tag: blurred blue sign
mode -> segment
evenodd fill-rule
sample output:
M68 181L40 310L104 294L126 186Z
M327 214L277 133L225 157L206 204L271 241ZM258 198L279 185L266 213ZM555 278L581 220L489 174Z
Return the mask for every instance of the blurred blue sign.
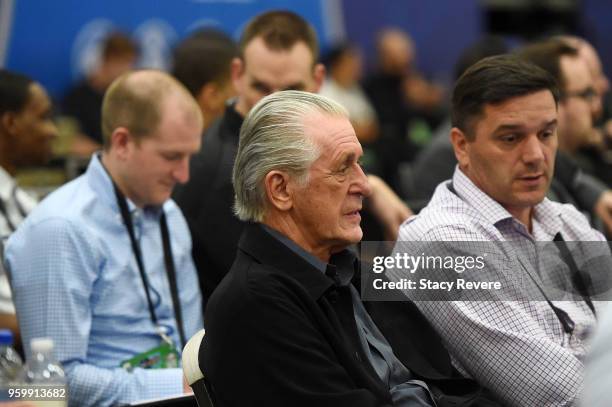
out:
M0 59L6 67L29 75L47 87L53 97L60 97L70 84L79 78L97 62L99 45L109 31L119 29L132 35L138 42L141 48L141 67L169 68L171 49L177 41L200 27L215 27L223 30L237 39L243 27L249 19L265 10L274 9L287 9L296 12L313 24L324 45L343 32L341 15L335 15L341 8L338 0L100 0L56 0L50 1L28 0L0 0Z

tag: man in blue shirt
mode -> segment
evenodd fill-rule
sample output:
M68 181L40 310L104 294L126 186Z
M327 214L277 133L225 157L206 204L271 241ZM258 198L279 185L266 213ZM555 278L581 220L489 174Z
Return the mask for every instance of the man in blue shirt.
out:
M155 356L144 362L124 362L151 350L162 359L165 367L172 366L183 341L202 327L201 300L194 266L191 257L191 238L183 215L169 197L175 184L187 182L189 174L189 157L199 150L202 118L196 103L185 88L166 74L155 71L139 71L123 75L112 84L105 95L102 113L104 151L93 156L86 173L53 193L38 206L9 240L6 250L6 262L11 275L17 312L26 346L33 337L51 337L56 343L55 353L67 372L70 406L108 406L131 401L172 395L186 391L180 368L142 369L143 364L155 362Z

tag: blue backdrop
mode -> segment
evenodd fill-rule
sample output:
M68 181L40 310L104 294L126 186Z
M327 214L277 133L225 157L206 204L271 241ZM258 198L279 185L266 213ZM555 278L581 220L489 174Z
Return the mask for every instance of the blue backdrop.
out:
M4 13L12 7L10 19L6 16L1 20L10 22L10 27L2 40L6 41L5 66L30 75L47 87L53 97L57 97L97 59L99 41L113 28L118 28L132 34L140 43L142 54L141 66L166 68L169 52L176 41L195 29L204 26L216 26L237 37L248 20L255 15L267 9L290 9L301 15L314 25L323 43L329 42L334 35L338 35L336 23L328 21L331 14L328 10L336 1L320 0L84 0L0 0Z

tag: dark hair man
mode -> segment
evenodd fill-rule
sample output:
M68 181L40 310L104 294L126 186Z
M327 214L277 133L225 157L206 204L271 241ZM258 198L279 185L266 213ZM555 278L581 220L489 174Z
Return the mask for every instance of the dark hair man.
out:
M174 60L172 73L174 77L184 84L197 101L204 118L204 132L218 118L223 115L225 109L226 101L234 95L234 89L230 75L231 63L238 53L237 46L231 38L221 31L210 29L204 29L194 33L180 43L174 51Z
M269 94L282 90L318 91L324 78L324 67L316 62L318 57L318 45L314 29L298 15L287 11L270 11L255 17L246 25L239 44L240 57L232 61L232 79L238 95L234 104L228 106L222 118L211 126L203 138L202 151L193 158L191 180L185 187L178 188L175 197L189 224L194 243L193 256L199 272L201 288L205 300L209 297L231 267L244 223L238 220L231 211L234 194L231 178L231 171L238 142L239 130L245 116L260 99ZM374 191L369 201L369 207L381 219L383 224L395 235L400 223L409 216L410 211L388 187L377 177L369 176Z
M0 241L6 239L18 226L37 203L36 199L19 188L14 178L16 171L23 166L44 164L51 156L51 142L57 135L57 130L51 116L52 104L44 88L27 76L5 70L0 70ZM19 333L9 283L2 264L0 262L0 327L11 329L16 337L16 343L20 344Z
M158 71L146 70L124 74L112 83L105 96L102 111L103 152L93 156L85 174L60 188L47 197L9 239L6 249L6 262L11 275L16 307L24 339L51 337L55 343L55 354L66 370L68 381L70 406L108 406L181 393L185 388L182 371L177 365L177 347L202 327L201 302L196 273L191 257L191 242L187 225L178 208L169 198L175 184L186 182L189 176L189 157L199 150L202 119L198 106L187 90L169 75Z
M582 383L582 361L586 352L585 338L595 324L595 309L590 301L532 301L523 296L520 281L529 281L535 272L522 249L535 248L535 241L605 241L601 234L590 227L585 217L572 206L552 202L545 197L553 177L559 120L558 105L561 95L553 77L540 68L515 56L502 55L486 58L469 68L459 79L453 92L451 141L459 164L451 180L439 185L431 201L419 214L401 227L399 241L444 241L450 249L463 253L459 241L487 241L492 255L500 256L499 264L489 264L488 274L509 277L505 293L514 293L509 297L500 298L493 290L483 291L484 301L432 301L416 303L445 341L454 360L461 371L477 380L508 405L569 405L575 401Z

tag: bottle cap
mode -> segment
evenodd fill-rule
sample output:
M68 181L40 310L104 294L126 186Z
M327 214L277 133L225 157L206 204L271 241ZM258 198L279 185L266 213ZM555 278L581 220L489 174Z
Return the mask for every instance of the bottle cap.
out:
M13 344L13 336L12 332L8 329L0 329L0 346L9 346Z
M34 352L46 353L52 351L54 347L54 343L52 339L50 338L33 338L30 343L31 345L31 350L34 354Z

